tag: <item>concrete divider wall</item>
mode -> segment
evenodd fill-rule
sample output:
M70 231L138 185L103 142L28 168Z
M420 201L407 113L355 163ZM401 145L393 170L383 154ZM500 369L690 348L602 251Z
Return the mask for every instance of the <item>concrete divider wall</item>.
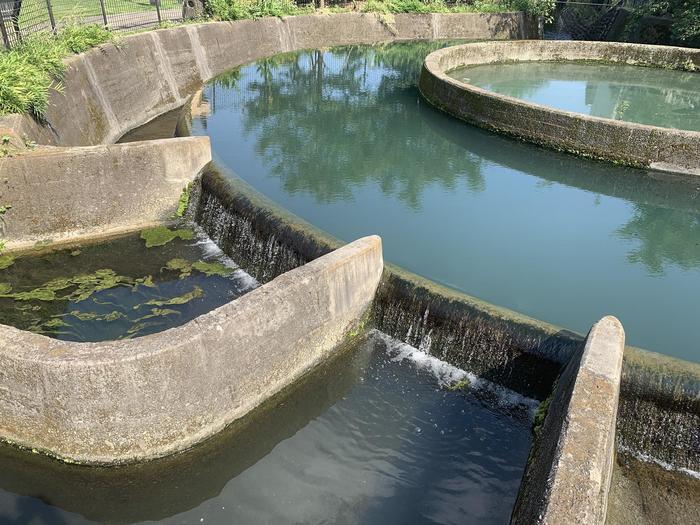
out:
M199 85L220 73L244 63L283 52L335 45L382 42L392 40L454 38L485 39L524 38L530 36L532 24L524 13L396 14L392 26L371 13L341 13L332 15L313 15L199 24L144 33L126 37L116 45L104 45L69 60L62 93L52 92L45 126L39 126L28 116L0 117L0 128L10 129L39 143L66 146L80 146L114 142L123 134L161 114L183 104Z
M615 450L615 430L624 346L624 329L615 317L605 317L593 326L588 335L583 353L573 357L560 377L551 399L547 413L536 437L513 513L511 522L515 524L565 524L604 525L607 509L607 497L610 486Z
M0 185L0 203L13 206L3 216L4 230L3 235L8 249L22 249L44 241L58 242L104 236L125 231L131 231L169 220L174 214L182 191L211 159L209 137L188 137L176 139L113 145L72 148L42 148L20 155L0 159L0 170L4 179Z
M181 326L132 340L95 343L66 342L0 325L0 438L74 461L111 464L162 456L188 447L216 433L325 359L360 321L370 305L380 279L383 266L380 240L377 236L363 238L281 276L242 297Z
M419 85L422 94L431 104L467 122L492 130L505 133L531 142L581 155L637 166L681 173L700 175L700 132L671 129L597 117L564 111L502 95L461 82L448 76L447 72L463 66L503 62L522 61L587 60L689 70L700 70L700 50L663 46L601 42L540 41L478 43L451 47L431 53L424 62Z

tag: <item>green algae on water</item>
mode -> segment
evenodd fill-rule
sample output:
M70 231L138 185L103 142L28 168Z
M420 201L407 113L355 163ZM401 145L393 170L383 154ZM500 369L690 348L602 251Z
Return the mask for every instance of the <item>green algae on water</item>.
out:
M150 300L143 304L157 306L179 305L187 303L194 299L204 296L204 292L200 286L194 286L193 290L184 294L164 300Z
M181 258L173 258L166 263L166 269L180 272L180 278L182 279L190 276L193 270L203 273L208 277L216 275L224 277L230 275L234 272L234 269L220 262L207 262L202 260L191 262Z
M208 262L200 260L193 263L192 268L208 276L218 275L219 276L227 276L233 273L234 269L219 262Z
M140 236L145 242L145 246L148 248L165 245L177 238L184 240L192 240L194 237L194 232L189 229L180 229L172 230L164 226L160 226L143 230L142 229Z

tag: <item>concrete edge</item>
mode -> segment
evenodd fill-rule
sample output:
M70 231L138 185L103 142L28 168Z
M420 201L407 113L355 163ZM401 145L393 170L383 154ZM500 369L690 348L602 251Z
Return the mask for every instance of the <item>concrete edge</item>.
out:
M26 115L0 116L0 129L12 129L17 136L27 137L40 144L75 146L114 142L124 134L161 114L184 104L191 93L211 78L231 68L278 53L337 45L366 44L400 40L464 38L471 39L504 39L528 37L533 30L530 18L522 12L487 13L423 14L395 14L391 25L374 13L347 12L334 14L312 14L278 18L272 17L231 22L209 22L140 33L122 38L118 45L106 44L66 60L67 70L64 81L64 92L51 92L45 126ZM131 89L122 89L127 74Z
M179 198L183 191L212 159L209 137L186 137L182 138L99 146L57 148L45 147L0 160L0 172L7 174L0 185L0 203L13 206L2 216L2 233L8 251L20 251L30 249L38 245L61 245L108 237L148 227L172 220L176 211Z
M308 264L284 274L240 298L182 325L159 333L131 340L96 343L65 342L0 325L0 435L3 440L73 462L93 464L116 464L160 457L189 447L225 428L328 357L365 315L380 280L383 264L380 238L373 236L359 239Z
M615 317L607 316L596 323L589 332L583 352L572 359L558 380L543 422L538 430L511 521L516 524L566 524L573 523L603 525L605 521L608 495L614 462L616 422L622 367L625 335L623 327Z
M659 127L584 115L529 102L495 93L451 78L446 74L451 70L465 66L503 62L581 60L620 63L677 69L690 68L694 71L700 69L700 51L686 48L603 42L550 41L518 41L477 43L455 46L436 51L426 57L419 82L419 88L424 98L437 108L472 124L541 145L579 155L640 167L688 175L700 175L700 132Z

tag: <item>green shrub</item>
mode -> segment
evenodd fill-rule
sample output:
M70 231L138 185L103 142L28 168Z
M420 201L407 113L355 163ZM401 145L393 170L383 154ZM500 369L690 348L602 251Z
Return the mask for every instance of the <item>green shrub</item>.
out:
M307 10L297 7L293 0L208 0L206 3L206 12L211 18L228 21L230 20L251 19L269 16L274 16L278 17L298 14Z
M626 28L628 37L639 32L644 16L658 16L672 18L668 43L691 47L700 47L700 2L696 0L651 0L651 1L635 9Z
M95 24L87 25L79 25L73 24L67 26L61 33L59 39L70 52L78 54L96 46L113 40L113 34L108 30L101 26Z
M400 13L433 13L456 12L502 12L511 10L516 11L524 11L539 16L549 18L553 12L556 0L464 0L448 6L444 0L366 0L361 9L366 12L375 12L387 14Z
M92 25L69 25L57 36L46 33L40 33L25 40L11 50L0 52L0 115L14 113L30 113L41 120L44 116L47 108L49 91L61 89L61 80L65 71L64 58L72 53L78 53L105 42L112 40L112 34L100 26Z

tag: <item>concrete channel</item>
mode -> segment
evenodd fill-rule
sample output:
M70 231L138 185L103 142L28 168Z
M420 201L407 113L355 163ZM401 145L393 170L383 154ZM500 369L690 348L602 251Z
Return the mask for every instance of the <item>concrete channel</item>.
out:
M604 523L616 441L651 453L628 420L632 403L647 403L647 423L664 434L661 424L671 412L686 420L700 417L697 401L700 370L690 364L624 347L624 332L616 319L605 317L585 337L449 290L398 268L383 265L380 240L372 236L341 247L340 243L266 200L243 183L227 181L211 164L208 140L193 138L110 144L159 115L182 106L203 83L229 68L281 52L334 45L434 38L509 39L533 37L537 25L522 13L397 15L392 26L371 14L348 13L194 25L130 36L117 46L106 45L70 60L64 93L54 93L44 126L23 115L0 118L0 128L20 145L30 140L40 144L33 150L19 151L0 165L3 179L12 180L0 189L0 199L24 203L31 199L14 180L18 175L36 185L42 180L55 181L55 192L38 207L14 206L5 216L8 248L23 250L38 240L76 241L168 220L184 185L194 181L188 213L209 236L264 286L183 326L132 341L73 345L0 325L0 438L72 461L109 464L154 458L187 448L215 433L323 361L369 316L369 323L392 336L521 393L546 402L551 406L536 437L513 519L513 523ZM676 448L662 447L680 467L697 470L700 460L697 434L676 435ZM75 178L97 173L102 190L82 188ZM125 220L114 211L127 204L132 212ZM80 196L80 210L65 203ZM221 371L241 370L233 379ZM260 311L274 312L262 320ZM223 345L232 338L241 344Z

